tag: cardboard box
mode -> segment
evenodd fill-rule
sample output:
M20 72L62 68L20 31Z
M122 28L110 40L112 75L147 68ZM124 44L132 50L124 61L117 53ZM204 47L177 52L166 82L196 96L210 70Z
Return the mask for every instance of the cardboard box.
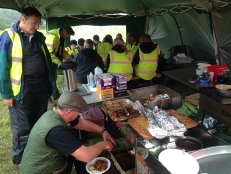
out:
M97 83L97 93L98 93L101 100L109 100L114 98L114 89L113 88L101 89L101 88Z
M127 83L127 77L124 76L119 74L113 74L114 78L115 76L115 81L119 83Z
M114 90L114 98L128 96L129 94L129 90Z
M119 90L126 90L127 88L127 83L118 83L117 81L116 85L116 89Z
M112 88L116 87L115 86L115 80L114 76L110 75L112 74L106 73L102 73L104 74L98 74L96 77L97 85L99 85L101 89Z

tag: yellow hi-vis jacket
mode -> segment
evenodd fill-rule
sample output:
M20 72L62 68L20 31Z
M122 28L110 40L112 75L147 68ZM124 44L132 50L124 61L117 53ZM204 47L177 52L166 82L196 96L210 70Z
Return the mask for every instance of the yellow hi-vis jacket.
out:
M110 64L108 70L109 73L114 74L120 74L126 77L127 77L127 81L130 81L132 77L133 72L133 68L131 64L132 62L132 56L131 52L127 52L119 53L113 50L109 52L110 56Z
M132 58L133 60L133 58L136 53L138 49L138 46L136 46L136 42L132 45L131 45L127 43L125 45L127 49L127 50L131 52L133 56Z
M16 32L11 28L10 29L6 29L11 40L13 44L12 45L12 66L10 70L10 74L12 89L14 97L15 96L19 94L21 86L22 71L22 65L23 57L22 46L19 34ZM43 46L43 44L41 47L44 54L47 58L46 53L46 52Z
M158 63L158 57L160 53L160 50L158 45L155 50L148 54L144 54L139 47L139 55L140 59L139 64L135 66L135 75L145 80L150 80L156 76L156 72Z
M46 42L45 40L48 50L49 50L52 61L54 63L58 65L61 61L56 55L61 55L61 53L62 52L58 53L58 50L60 43L60 36L59 32L60 28L56 29L54 29L47 32L45 36L46 38ZM70 59L70 56L66 53L65 53L64 49L65 51L65 43L64 46L62 49L62 50L60 49L59 51L63 51L63 55L62 59L66 60Z
M103 43L99 43L98 46L98 51L97 49L98 54L102 57L102 61L103 61L105 67L106 67L107 59L107 57L112 48L112 44L104 42Z
M78 49L76 47L73 51L70 47L66 47L65 49L65 53L66 53L72 57L73 55L73 57L78 53Z

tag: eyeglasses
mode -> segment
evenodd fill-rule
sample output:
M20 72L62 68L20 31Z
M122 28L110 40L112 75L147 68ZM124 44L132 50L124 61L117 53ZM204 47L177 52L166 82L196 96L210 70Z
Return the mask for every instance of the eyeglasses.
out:
M77 112L82 113L84 111L80 110L72 110L68 109L67 111L72 112Z
M26 20L32 24L33 25L39 27L43 24L40 23L36 23L32 21L28 18Z

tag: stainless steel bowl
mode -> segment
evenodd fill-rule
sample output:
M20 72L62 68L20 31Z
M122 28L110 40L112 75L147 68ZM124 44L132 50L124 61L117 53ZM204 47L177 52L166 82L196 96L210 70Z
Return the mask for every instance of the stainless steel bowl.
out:
M227 97L231 97L231 85L223 84L219 84L215 86L217 92L220 96Z

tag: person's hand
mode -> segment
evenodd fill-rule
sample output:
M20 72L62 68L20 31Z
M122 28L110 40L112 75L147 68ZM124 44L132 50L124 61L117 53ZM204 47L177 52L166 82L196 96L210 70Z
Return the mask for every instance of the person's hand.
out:
M11 99L5 99L5 102L7 106L12 107L14 106L14 98L9 98Z
M111 136L107 130L105 130L102 135L103 135L103 136L104 141L108 141L111 142L115 147L116 145L116 140Z
M156 77L159 78L161 78L162 74L158 73L156 73Z
M114 147L115 146L111 143L113 142L108 141L104 141L105 145L105 150L109 151L110 152Z

